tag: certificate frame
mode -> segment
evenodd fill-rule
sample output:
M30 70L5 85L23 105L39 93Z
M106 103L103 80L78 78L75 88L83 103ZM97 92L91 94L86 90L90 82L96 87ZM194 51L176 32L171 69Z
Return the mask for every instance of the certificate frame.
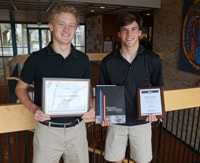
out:
M137 91L137 95L138 113L138 119L141 120L145 120L148 115L152 114L156 115L157 118L164 118L165 114L164 96L163 92L163 88L161 87L147 87L143 88L138 88Z
M62 78L43 78L42 81L43 85L42 92L42 109L44 113L49 115L52 117L67 117L80 116L88 111L89 107L90 93L90 79Z

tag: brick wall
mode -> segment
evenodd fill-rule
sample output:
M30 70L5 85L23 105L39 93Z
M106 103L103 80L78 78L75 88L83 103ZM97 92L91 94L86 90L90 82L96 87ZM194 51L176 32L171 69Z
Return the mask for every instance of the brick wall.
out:
M200 80L200 76L196 74L183 71L178 69L179 50L181 37L182 23L182 16L183 6L184 0L162 0L161 3L161 8L155 10L154 25L154 27L153 50L157 52L158 51L162 53L163 53L163 70L165 86L166 89L175 89L193 87L197 87Z

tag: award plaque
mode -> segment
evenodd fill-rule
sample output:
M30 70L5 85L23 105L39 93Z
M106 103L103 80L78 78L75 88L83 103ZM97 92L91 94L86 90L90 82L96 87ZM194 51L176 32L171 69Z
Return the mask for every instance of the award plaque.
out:
M138 88L137 91L137 95L138 113L138 119L145 120L147 116L152 114L156 115L157 118L163 118L165 115L164 100L163 91L162 87L149 87L145 88Z
M42 108L45 114L47 114L51 116L52 117L75 116L79 116L87 112L89 107L90 87L90 79L79 79L59 78L43 78L43 90L42 95L43 93L42 100Z

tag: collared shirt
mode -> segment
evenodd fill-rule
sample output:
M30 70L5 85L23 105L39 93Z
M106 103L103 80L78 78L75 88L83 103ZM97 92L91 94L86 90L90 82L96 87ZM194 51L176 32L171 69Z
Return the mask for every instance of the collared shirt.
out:
M146 49L142 46L139 46L138 52L134 60L130 63L125 59L123 58L121 52L120 54L120 50L116 50L110 54L108 55L102 60L99 84L106 85L123 85L125 88L125 97L126 119L126 125L135 125L145 123L144 121L138 120L137 119L137 98L136 96L137 92L137 88L142 87L159 86L163 86L162 71L162 64L161 60L158 55Z
M33 52L28 58L24 64L24 66L21 72L20 79L26 83L30 84L34 83L34 102L39 106L41 106L42 102L42 79L45 78L81 78L90 79L91 77L90 63L87 55L86 54L75 49L72 44L70 54L65 58L61 55L57 53L52 49L51 45L52 43L51 42L48 46L40 50L41 51ZM52 118L52 121L61 123L68 122L74 119L76 117L72 118L68 117L69 118Z

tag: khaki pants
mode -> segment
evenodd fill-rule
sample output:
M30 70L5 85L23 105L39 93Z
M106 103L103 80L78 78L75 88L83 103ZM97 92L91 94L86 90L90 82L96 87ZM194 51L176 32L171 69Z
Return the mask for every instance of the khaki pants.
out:
M152 153L151 134L151 125L152 124L148 123L147 124L132 126L113 125L109 127L108 128L106 140L105 155L105 159L108 161L114 162L119 161L124 159L128 141L129 139L130 152L130 156L134 161L142 163L147 163L151 161L152 157Z
M40 123L37 123L37 126L34 135L33 145L34 147L33 159L33 163L58 163L61 157L63 157L64 163L87 163L89 162L88 155L88 144L86 135L86 131L85 122L83 121L73 127L67 128L59 128L46 126Z

